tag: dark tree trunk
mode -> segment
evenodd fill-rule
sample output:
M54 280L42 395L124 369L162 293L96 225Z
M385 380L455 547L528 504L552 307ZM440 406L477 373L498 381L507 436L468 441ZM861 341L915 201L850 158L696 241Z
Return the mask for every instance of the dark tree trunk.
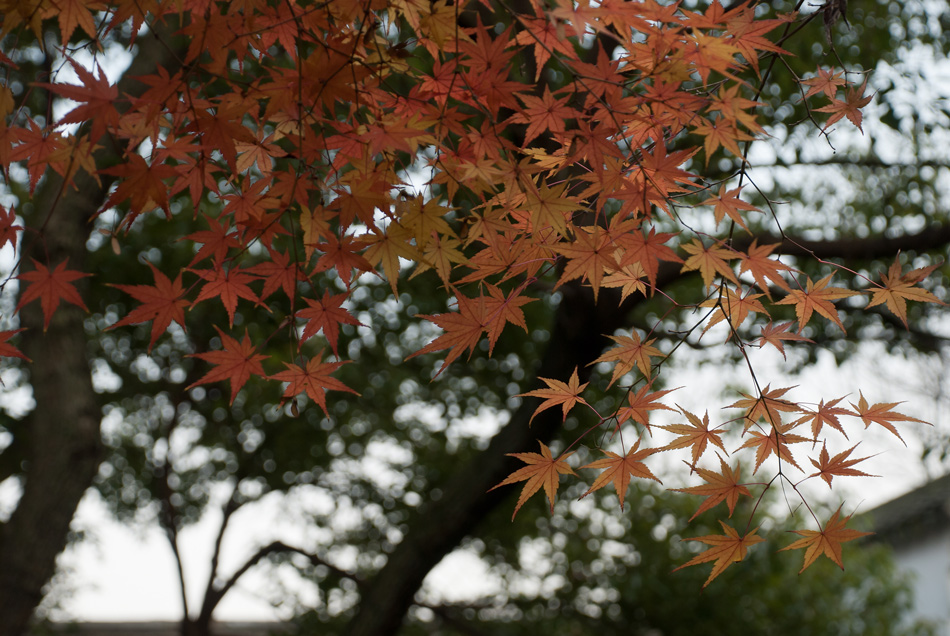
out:
M30 416L22 466L23 492L16 509L7 523L0 525L0 636L22 636L44 592L44 587L54 573L56 559L67 543L70 523L81 498L94 479L104 453L100 432L101 410L93 387L87 353L83 310L67 303L60 306L44 334L40 303L34 302L20 311L21 326L27 329L22 335L21 350L33 361L27 365L36 405ZM24 257L21 269L32 269L30 256L53 267L68 258L68 269L83 271L91 220L105 199L110 183L107 178L100 184L80 170L74 187L62 188L62 180L50 171L33 200L32 209L23 209L28 224L20 254ZM139 52L125 77L152 73L159 64L174 75L180 65L169 36L177 27L167 23L158 33L138 38ZM125 151L105 137L99 143L105 147L97 152L96 165L111 165ZM148 87L124 78L119 84L119 94L140 94ZM76 282L81 294L85 295L86 279Z

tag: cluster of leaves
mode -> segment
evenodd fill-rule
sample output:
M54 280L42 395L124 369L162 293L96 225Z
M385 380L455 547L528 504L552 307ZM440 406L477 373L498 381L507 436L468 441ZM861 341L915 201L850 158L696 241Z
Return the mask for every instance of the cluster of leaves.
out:
M350 300L362 276L383 276L396 295L405 270L432 278L454 308L420 317L443 332L412 355L445 352L435 376L481 345L492 351L508 324L528 330L523 306L569 286L585 285L599 302L627 302L635 295L665 297L667 316L706 310L693 328L726 327L726 339L748 359L750 348L806 341L805 328L820 317L844 329L834 301L864 295L907 323L906 301L941 302L920 284L934 266L904 268L900 260L862 290L833 286L834 271L815 281L779 256L778 245L751 235L763 211L742 199L749 143L764 132L755 113L760 88L784 51L779 43L795 33L798 13L760 19L754 6L712 4L700 12L654 2L527 0L506 8L508 22L486 24L490 1L338 0L318 3L7 3L0 38L30 29L41 41L44 21L58 20L62 59L80 83L51 80L24 87L0 83L0 168L26 170L31 194L42 180L58 174L64 192L81 171L113 188L100 210L116 249L157 209L169 218L192 215L191 230L176 238L195 246L188 267L167 273L150 261L153 285L116 285L139 304L109 329L150 322L150 347L175 323L188 331L187 311L220 301L229 323L216 326L221 349L194 354L214 367L187 387L228 381L232 402L253 375L279 382L294 414L307 398L327 412L327 391L356 391L333 376L347 360L339 346L340 330L360 325ZM631 477L657 479L643 461L658 451L688 450L690 467L705 483L686 490L707 497L696 514L751 493L720 455L720 471L698 466L710 443L728 455L722 436L728 427L741 430L741 449L756 453L755 472L774 454L779 464L772 482L799 464L788 445L809 442L822 453L809 458L823 480L859 474L849 450L830 457L825 444L827 428L844 434L839 415L879 424L899 435L894 422L918 421L862 398L848 410L838 398L812 406L784 398L788 389L760 389L735 403L743 415L718 426L680 408L688 423L665 426L677 438L662 448L642 445L639 429L650 431L649 410L673 409L659 401L669 390L652 390L663 362L674 351L655 347L662 321L651 331L608 334L616 344L595 361L613 367L608 385L626 392L627 405L596 418L619 434L638 426L637 442L584 467L601 471L587 493L613 483L622 506ZM81 39L95 59L99 39L129 23L159 34L175 24L188 43L177 68L134 79L147 88L136 95L121 93L98 62L83 64L70 40ZM91 274L47 261L36 247L28 255L35 267L18 275L25 283L17 309L39 298L47 327L62 301L85 307L74 282ZM824 130L844 118L860 128L867 83L822 67L802 83L804 100L831 98ZM528 480L514 511L542 487L553 505L561 474L572 474L567 451L556 458L542 442L541 453L517 454L528 465L498 485ZM723 522L724 534L699 537L713 547L687 564L715 561L710 581L760 540L754 529L742 535ZM858 536L837 513L817 531L799 530L807 568L822 552L841 566L840 543ZM247 333L233 330L244 307L264 308L275 316L268 334L281 334L291 349L283 362ZM548 387L522 394L546 400L537 408L589 406L577 370L568 380L544 378ZM14 91L46 91L77 104L54 122L15 108ZM737 157L741 169L711 181L697 173L721 156ZM2 244L17 242L16 210L1 209ZM106 143L122 147L121 163L100 166L97 151ZM695 281L683 298L665 288L675 277ZM1 332L2 355L23 357L10 343L17 329ZM0 52L0 63L15 69L14 52ZM55 203L40 226L57 221ZM686 216L705 219L693 230Z

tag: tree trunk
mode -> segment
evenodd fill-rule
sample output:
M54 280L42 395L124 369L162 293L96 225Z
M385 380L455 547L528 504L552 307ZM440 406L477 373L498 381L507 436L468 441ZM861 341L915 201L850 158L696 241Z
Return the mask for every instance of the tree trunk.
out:
M101 410L93 387L87 354L83 310L70 304L61 304L44 334L40 303L34 302L20 311L21 326L27 329L22 336L21 349L32 361L27 367L36 405L31 415L24 461L22 465L23 493L9 521L0 527L0 636L22 636L44 592L44 586L54 573L56 558L66 545L70 523L81 498L94 479L104 454L100 433ZM20 270L31 269L30 256L53 267L68 258L68 269L83 271L91 220L104 201L111 181L103 179L101 185L80 170L73 187L62 189L62 180L50 170L30 206L23 206L28 226L19 255L23 257ZM180 42L171 46L169 37L177 27L169 22L154 33L138 38L139 52L125 77L154 73L158 65L174 75L180 66L176 52L185 50ZM111 165L125 151L106 136L99 142L106 147L97 152L96 165ZM124 78L119 84L119 94L141 94L148 86ZM76 282L81 295L85 294L87 278Z
M382 636L396 633L423 580L430 570L499 505L511 499L516 490L504 489L487 492L518 467L519 461L506 457L506 453L537 451L537 440L548 442L560 430L562 423L561 410L553 409L538 415L529 427L528 421L537 406L537 400L527 399L476 460L460 468L443 490L442 498L422 507L411 521L404 539L389 556L386 564L368 583L363 593L358 611L345 632L349 636ZM557 310L550 340L536 376L565 379L577 368L582 381L590 374L589 363L595 359L607 342L601 334L609 334L619 327L626 312L615 309L618 298L606 299L596 306L590 291L575 284L563 286L563 299Z

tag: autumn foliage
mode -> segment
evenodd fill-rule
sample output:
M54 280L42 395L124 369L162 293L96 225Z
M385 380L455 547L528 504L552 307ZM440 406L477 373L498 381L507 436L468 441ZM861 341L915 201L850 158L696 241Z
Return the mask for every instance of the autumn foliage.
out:
M63 302L85 307L74 283L83 276L126 293L130 308L110 329L149 323L150 347L175 323L188 332L190 311L203 303L221 304L229 320L218 326L220 348L193 355L207 370L192 386L224 382L233 398L253 376L282 384L288 410L312 402L327 412L327 392L360 391L333 377L348 355L339 345L340 329L360 325L347 300L367 277L382 277L396 296L403 280L426 275L448 304L446 312L416 317L437 334L414 354L438 357L434 377L486 344L491 352L504 331L529 329L523 307L574 286L623 311L635 297L664 297L667 313L692 314L703 338L723 337L752 365L758 349L809 345L805 327L826 322L845 329L835 303L864 296L866 308L882 306L907 325L907 302L941 302L921 284L934 265L914 269L897 258L887 271L865 276L863 288L844 288L834 265L814 281L783 256L769 207L748 202L755 188L746 171L749 144L766 133L757 118L759 90L784 53L782 44L807 17L792 14L760 18L749 3L693 8L658 2L535 0L502 3L504 22L486 23L499 4L485 0L335 0L328 2L101 2L47 1L3 4L2 36L33 32L41 40L40 25L57 22L63 65L23 90L73 104L56 120L24 116L11 86L0 81L0 164L8 180L15 169L25 174L29 193L44 179L60 178L64 192L81 172L112 186L99 214L117 213L106 235L119 252L128 233L141 231L143 217L187 218L194 257L186 270L166 271L147 261L153 285L128 285L45 258L41 231L30 252L19 251L20 307L39 300L47 326ZM884 402L836 395L800 396L787 387L760 387L700 414L675 406L660 369L686 335L668 334L659 319L650 330L605 334L612 342L595 361L622 406L603 414L588 400L578 371L521 394L566 417L580 409L592 412L595 425L556 457L548 446L514 455L526 465L498 485L526 482L513 512L542 490L552 508L562 477L616 490L622 510L630 479L657 479L648 464L655 453L678 453L697 485L678 489L698 496L696 515L734 510L739 497L756 497L779 479L792 486L817 477L832 487L841 477L865 475L852 451L831 453L827 441L876 424L900 437L900 426L917 421ZM835 125L862 126L861 109L871 98L864 75L817 67L789 100L806 100L816 137ZM96 44L110 29L186 39L176 66L118 84ZM722 521L723 534L694 538L709 548L684 565L713 562L711 581L761 540L752 518L742 532ZM806 569L822 553L841 565L841 544L858 536L840 510L784 549L804 549ZM294 344L289 364L235 323L235 314L247 306L272 308L271 333L282 333ZM0 238L15 245L21 233L14 208L0 210ZM602 458L572 468L571 450L583 442ZM20 357L13 329L0 333L0 356ZM739 170L710 179L705 175L722 156L736 160ZM108 144L121 148L121 162L102 164L99 150ZM673 412L675 423L651 426L650 413ZM690 283L688 294L666 288L673 279ZM12 51L3 51L0 64L14 67ZM61 212L55 205L44 213L51 224Z

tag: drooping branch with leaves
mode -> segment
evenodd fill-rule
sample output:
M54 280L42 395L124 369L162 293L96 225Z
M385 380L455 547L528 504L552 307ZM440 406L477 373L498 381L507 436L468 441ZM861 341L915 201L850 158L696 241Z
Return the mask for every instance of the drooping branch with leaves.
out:
M359 587L374 609L355 613L352 634L393 633L427 572L509 494L506 485L525 481L514 514L542 490L552 510L563 475L590 484L585 494L613 485L622 511L631 479L657 480L648 463L656 453L678 453L701 483L682 490L705 497L695 515L720 511L782 482L807 504L801 481L864 475L862 460L836 448L862 424L882 426L901 439L901 426L921 422L881 399L799 394L756 373L760 349L804 348L846 332L850 315L865 311L911 330L916 303L944 306L930 277L943 263L925 255L948 244L945 223L919 233L816 237L807 224L798 225L763 184L751 150L770 133L761 111L788 108L802 114L795 129L829 144L833 127L863 127L862 111L873 99L866 71L846 66L834 49L813 68L803 69L787 49L810 33L817 13L801 5L781 14L748 4L691 6L652 2L336 0L327 2L83 3L6 3L0 35L0 161L4 177L0 237L17 249L6 284L20 286L0 351L9 362L40 376L57 364L32 349L66 331L81 342L88 297L102 298L93 329L111 339L126 331L148 341L143 354L177 393L164 440L189 407L226 392L221 411L245 409L249 386L263 384L280 393L268 407L277 418L312 410L333 422L333 398L367 390L340 378L357 366L374 327L357 308L383 279L394 310L413 323L407 364L422 364L421 382L440 383L474 355L498 355L512 332L539 330L525 314L540 306L554 309L535 383L509 394L524 401L475 462L463 464L415 514L384 565ZM664 369L683 347L720 348L745 364L752 390L696 413L677 406ZM715 562L707 584L759 543L754 506L741 531L721 519L722 534L696 537L711 548L682 565ZM821 552L842 566L840 544L860 535L838 511L828 520L812 514L816 530L798 528L807 568ZM84 475L62 506L67 521L100 460L94 397L84 401ZM442 302L427 313L409 310L417 275ZM119 80L107 52L138 47L134 67ZM0 557L17 546L18 510L0 533ZM582 409L591 422L580 435L566 437L563 422ZM584 445L603 455L583 466L571 465L571 453ZM49 566L24 595L36 598L62 542L47 549ZM1 566L3 590L22 589L16 571ZM654 410L676 413L674 424L650 425ZM26 472L23 504L40 479ZM83 355L63 360L81 377ZM780 74L794 90L774 95ZM154 473L166 469L163 458L148 458ZM164 522L174 547L176 516Z

